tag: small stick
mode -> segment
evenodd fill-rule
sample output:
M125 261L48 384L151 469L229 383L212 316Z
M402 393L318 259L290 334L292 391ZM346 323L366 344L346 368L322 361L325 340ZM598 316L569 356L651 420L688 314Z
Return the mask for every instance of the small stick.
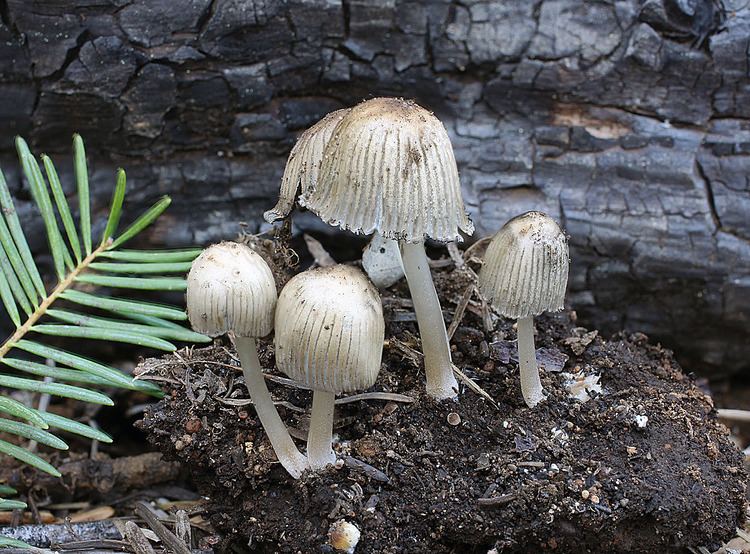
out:
M175 554L191 554L190 549L162 524L149 506L143 502L137 502L135 509L136 514L142 518L167 547L174 551Z
M542 468L546 466L545 462L537 461L521 461L514 464L518 467L525 467Z
M468 304L474 292L475 287L474 284L470 284L464 292L457 306L452 320L447 332L449 341L451 340L463 317Z
M136 554L155 554L155 552L148 540L136 523L132 521L126 521L125 526L124 535Z
M739 421L750 422L750 411L746 410L736 409L717 409L718 417L722 419L729 420Z
M516 494L511 493L499 496L486 498L479 498L477 501L478 506L486 508L491 507L497 507L505 505L509 503L516 498Z

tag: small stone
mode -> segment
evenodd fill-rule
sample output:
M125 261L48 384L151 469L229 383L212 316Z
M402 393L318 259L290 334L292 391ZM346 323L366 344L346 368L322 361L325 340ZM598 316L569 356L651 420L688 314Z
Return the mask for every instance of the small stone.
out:
M599 504L600 500L598 496L598 495L595 494L590 496L590 501L594 504Z
M584 489L581 493L582 498L585 500L589 498L590 494L588 490Z
M185 428L188 433L192 434L196 433L201 430L201 421L196 418L190 418L185 424Z
M459 414L454 412L452 412L448 414L447 419L448 423L452 426L456 426L460 424L461 422L461 418Z

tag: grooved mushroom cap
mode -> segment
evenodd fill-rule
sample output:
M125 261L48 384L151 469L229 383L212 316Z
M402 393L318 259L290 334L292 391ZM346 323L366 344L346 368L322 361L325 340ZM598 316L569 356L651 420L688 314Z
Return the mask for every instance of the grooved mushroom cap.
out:
M331 137L337 124L351 110L347 108L331 112L300 135L291 151L287 161L281 183L279 199L275 207L264 213L264 218L268 223L272 223L287 216L292 209L299 185L303 194L315 185L318 177L324 149Z
M568 276L569 258L567 239L555 221L542 212L531 211L516 217L507 222L493 238L484 257L484 264L479 275L479 288L488 300L506 317L515 319L538 315L546 311L558 311L563 309Z
M196 331L213 337L231 331L238 336L258 338L268 335L273 328L273 319L277 298L276 286L271 270L262 257L246 245L233 242L223 242L206 248L194 261L187 278L187 311L192 326Z
M384 322L380 295L362 272L350 266L337 265L303 272L292 278L280 293L276 313L275 355L277 367L291 378L318 390L339 393L367 389L374 384L380 369L384 336Z
M394 98L376 98L361 103L350 110L336 127L325 149L317 184L300 195L299 202L331 225L357 233L368 234L377 231L386 238L420 242L428 237L441 242L462 241L459 230L473 234L473 226L465 210L452 146L444 126L435 116L412 101Z

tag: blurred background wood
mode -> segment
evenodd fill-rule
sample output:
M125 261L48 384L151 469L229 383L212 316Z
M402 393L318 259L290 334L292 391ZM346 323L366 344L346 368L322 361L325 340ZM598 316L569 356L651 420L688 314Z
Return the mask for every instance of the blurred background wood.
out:
M239 220L258 230L262 212L273 205L284 163L297 134L327 112L378 94L414 97L442 118L454 142L468 205L481 236L494 232L508 217L529 209L541 209L560 219L571 236L573 264L570 301L584 324L609 332L623 328L642 331L676 349L687 369L718 374L749 368L750 267L750 85L747 68L750 9L746 0L558 0L502 1L394 0L379 2L363 0L82 0L71 2L0 0L0 164L16 193L24 218L31 210L28 187L21 181L12 149L13 134L20 133L66 168L61 177L71 187L70 138L75 130L86 138L93 167L93 198L102 211L109 200L116 166L127 167L132 202L143 207L165 192L174 195L174 205L149 238L153 245L203 244L236 234ZM295 219L298 230L334 233L307 214ZM34 249L45 250L41 231Z

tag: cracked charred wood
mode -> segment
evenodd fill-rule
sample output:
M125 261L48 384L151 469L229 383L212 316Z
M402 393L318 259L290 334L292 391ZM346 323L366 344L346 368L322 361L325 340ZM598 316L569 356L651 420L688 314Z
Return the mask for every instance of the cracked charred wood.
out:
M285 160L297 134L324 114L374 95L406 95L433 109L445 123L454 142L465 194L480 236L496 231L509 216L537 208L562 221L572 240L571 303L583 321L607 332L622 328L644 331L676 349L688 369L730 372L748 368L750 303L750 85L747 72L750 8L745 0L620 0L609 2L534 0L530 2L309 0L80 1L76 4L9 0L0 2L0 123L5 131L0 142L0 162L14 189L24 218L32 217L28 190L12 157L12 134L21 133L68 168L70 133L78 131L87 139L93 170L93 198L101 214L109 200L115 166L128 167L131 209L142 208L159 194L172 193L175 205L149 235L152 245L203 244L235 234L239 220L256 230L264 210L273 206ZM307 215L295 220L301 229L332 232ZM33 249L45 251L41 232ZM71 170L61 176L70 188Z

